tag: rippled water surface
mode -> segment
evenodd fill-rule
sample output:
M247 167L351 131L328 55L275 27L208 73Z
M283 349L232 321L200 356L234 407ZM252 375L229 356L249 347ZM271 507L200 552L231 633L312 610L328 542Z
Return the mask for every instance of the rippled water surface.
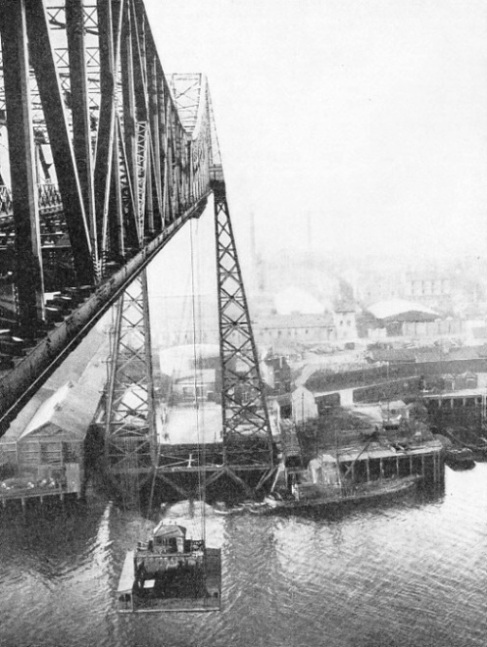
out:
M206 614L117 615L114 593L126 550L133 546L144 522L135 512L124 512L98 498L86 508L28 510L26 516L3 513L0 522L0 646L151 646L246 647L255 646L400 647L486 647L487 637L487 463L465 472L446 471L445 492L411 496L392 503L361 506L329 515L299 517L207 516L207 543L223 548L223 611Z

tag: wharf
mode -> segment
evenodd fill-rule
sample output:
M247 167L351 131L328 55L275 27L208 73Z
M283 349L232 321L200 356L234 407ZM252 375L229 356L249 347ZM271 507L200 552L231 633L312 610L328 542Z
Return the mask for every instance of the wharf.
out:
M397 447L393 445L388 446L378 442L372 442L364 448L364 444L360 447L356 445L341 447L335 452L338 459L343 462L352 462L360 457L364 460L373 460L399 457L430 456L433 454L441 453L443 446L439 440L433 439L421 443L421 444Z
M444 464L442 443L436 439L422 441L418 444L402 445L384 444L378 441L369 442L361 447L356 445L343 447L328 452L335 456L342 468L350 472L353 481L356 477L364 478L368 481L372 478L381 478L395 476L399 477L416 475L433 482L441 482L443 477L443 468Z
M63 502L68 498L74 498L78 499L82 496L80 492L67 492L65 488L61 487L50 488L36 487L27 489L8 491L0 491L0 499L2 507L5 508L10 505L20 502L24 509L29 501L38 501L42 504L45 499L52 500L58 500Z

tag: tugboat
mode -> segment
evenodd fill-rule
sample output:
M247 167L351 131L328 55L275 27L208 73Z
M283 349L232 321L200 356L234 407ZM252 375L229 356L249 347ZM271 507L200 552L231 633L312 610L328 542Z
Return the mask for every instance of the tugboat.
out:
M127 553L121 575L117 592L120 612L207 611L221 610L221 549L206 548L204 539L196 540L186 538L186 529L182 526L165 524L163 520L154 529L150 539L138 542L136 549Z

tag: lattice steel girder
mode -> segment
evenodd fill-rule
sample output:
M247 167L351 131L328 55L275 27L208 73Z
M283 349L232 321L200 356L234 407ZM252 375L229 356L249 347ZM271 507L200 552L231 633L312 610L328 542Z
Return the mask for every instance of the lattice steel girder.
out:
M239 463L259 463L266 462L271 468L274 462L272 437L263 382L261 377L257 352L253 335L244 287L223 183L214 181L212 185L214 190L215 227L218 283L218 300L221 362L222 368L222 416L224 464Z
M15 153L11 160L12 190L17 265L16 270L16 279L20 308L19 316L22 327L33 327L44 319L44 293L41 250L39 214L36 183L33 129L30 99L26 17L24 0L3 0L0 4L0 29L2 48L6 107L9 115L9 126L8 130L9 146Z
M207 196L203 196L198 203L170 225L144 248L141 252L131 259L76 310L52 331L25 357L17 365L13 370L3 375L0 381L0 437L5 433L8 424L52 373L81 340L138 274L142 271L177 232L189 218L200 216L206 204Z
M13 42L28 44L33 65L30 74L31 97L29 102L27 65L9 64L0 68L0 109L5 109L3 76L16 76L15 82L24 84L26 100L20 105L29 106L33 116L30 128L24 124L21 136L28 145L34 129L37 152L37 167L12 145L9 149L11 168L20 162L27 176L28 165L34 182L50 182L22 193L29 210L17 208L13 217L9 181L2 172L0 191L0 211L8 216L0 219L0 239L35 251L35 236L40 236L49 268L30 269L22 250L23 273L15 286L24 320L30 324L42 319L43 288L31 289L54 275L57 267L62 268L54 289L65 291L71 310L63 310L64 321L47 335L45 326L38 326L25 342L26 358L14 357L15 367L10 373L3 372L0 383L0 418L3 424L40 385L103 312L114 297L176 230L189 213L196 214L209 192L210 171L222 177L218 154L214 145L210 95L204 76L194 75L200 86L195 130L184 126L160 63L142 0L69 0L70 7L52 0L0 0L1 19ZM34 242L27 244L28 237L15 235L15 228L36 224L35 201L39 202L41 234L30 232ZM78 283L91 285L92 296L76 310L77 297L68 298L77 279ZM136 159L135 133L145 128L143 154ZM12 31L15 13L19 6L25 8L25 22ZM136 206L142 179L145 183L144 214L140 214ZM123 89L128 85L134 110L128 114ZM13 335L20 333L17 315L10 317ZM96 228L93 222L90 180L94 188ZM135 98L134 67L141 71L136 80L140 91ZM136 222L145 235L141 245L136 234ZM14 254L4 254L11 270ZM10 111L10 124L15 123L14 107ZM48 173L50 147L53 163ZM110 10L112 26L106 28ZM94 150L90 161L89 139ZM120 60L127 55L128 67ZM105 161L101 165L103 146ZM81 21L80 6L85 16Z
M61 195L65 211L66 221L69 232L77 277L81 283L90 284L95 283L95 268L93 263L89 229L86 217L80 183L65 112L63 99L56 69L54 53L50 38L47 12L42 0L30 0L26 4L27 28L31 61L34 69L55 166ZM7 121L9 116L7 111Z
M74 0L57 4L54 0L33 0L26 3L26 24L17 39L26 42L28 31L34 74L30 75L32 95L30 103L37 140L39 161L38 181L50 181L49 192L57 195L48 208L56 209L60 216L55 240L46 236L43 244L52 246L69 233L70 247L61 262L71 263L72 251L79 283L92 285L110 273L109 262L121 263L142 245L134 234L136 223L143 221L143 239L154 236L208 191L210 170L216 154L210 136L211 106L207 85L202 75L192 75L191 81L198 105L190 106L199 117L182 124L159 59L142 0ZM128 183L123 175L129 176L134 198L138 187L145 186L144 213L137 213L137 200L121 199ZM12 0L1 0L2 15L11 32L12 18L18 4ZM19 285L21 308L35 309L33 295L27 296ZM145 132L144 154L137 159L137 134L144 127ZM54 164L47 175L48 164L42 161L44 147L52 148ZM2 73L0 68L0 107L4 107ZM9 74L16 74L20 67L9 64ZM73 280L71 271L64 287L71 287ZM49 250L51 262L57 263L55 252ZM10 245L16 235L12 232L8 240ZM182 112L186 115L189 107L184 105ZM15 157L15 149L11 147L10 156ZM0 194L8 190L0 185ZM38 272L42 281L42 266ZM62 194L57 193L56 181Z

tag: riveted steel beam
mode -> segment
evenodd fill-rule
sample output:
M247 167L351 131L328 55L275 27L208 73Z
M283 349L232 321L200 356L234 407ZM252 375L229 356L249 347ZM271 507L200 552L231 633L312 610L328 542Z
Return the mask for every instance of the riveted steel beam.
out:
M34 69L57 176L68 228L77 279L80 284L93 284L97 278L93 261L89 230L84 207L82 193L64 107L64 99L56 69L55 58L50 36L47 11L42 0L30 0L26 4L27 27L29 43L30 59Z
M132 16L130 11L125 11L123 18L123 23L121 57L122 87L123 113L123 141L125 152L127 173L134 192L137 185L137 143L136 120L136 111L133 52L132 23Z
M116 129L116 96L117 68L119 58L122 20L123 18L125 2L114 4L110 1L98 0L97 6L98 14L100 69L100 109L95 164L95 175L94 179L96 203L96 217L99 246L99 252L104 266L108 254L109 210L110 206L114 206L119 209L110 213L110 219L117 223L111 225L112 235L110 239L116 246L115 254L119 254L124 248L123 238L118 237L123 234L121 202L110 202L112 173L112 165L118 166L118 159ZM115 199L119 196L117 192L111 195ZM114 228L118 235L113 235Z
M0 29L3 58L3 70L10 156L16 259L15 275L17 290L20 323L22 328L32 328L44 320L44 292L41 249L39 213L35 172L36 166L29 84L29 72L26 13L24 0L4 0L0 5Z
M83 0L70 0L66 5L66 18L68 49L70 73L70 88L74 154L82 192L84 205L89 231L93 262L97 272L99 261L98 254L97 233L95 217L95 205L91 132L86 56L84 16L84 9Z

